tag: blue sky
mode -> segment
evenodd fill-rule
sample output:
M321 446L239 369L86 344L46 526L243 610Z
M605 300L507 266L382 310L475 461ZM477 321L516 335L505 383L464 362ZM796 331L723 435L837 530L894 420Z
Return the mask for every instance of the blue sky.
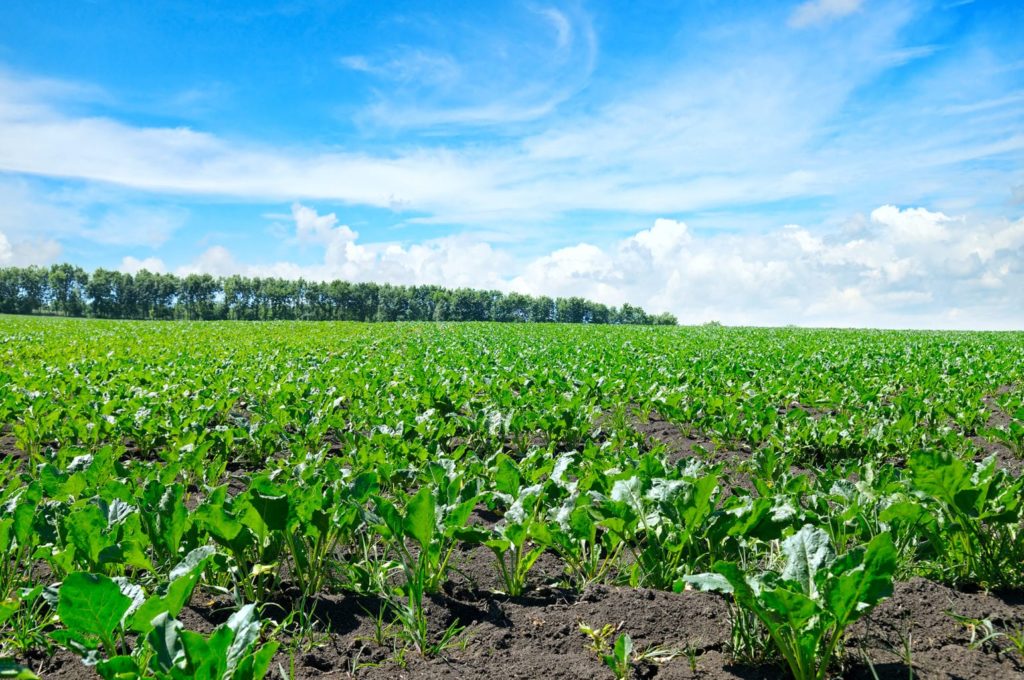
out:
M685 322L995 328L1024 328L1024 40L1024 6L1016 2L817 0L765 3L727 2L207 2L9 1L0 5L0 266L71 261L83 266L426 283L588 297L675 312Z

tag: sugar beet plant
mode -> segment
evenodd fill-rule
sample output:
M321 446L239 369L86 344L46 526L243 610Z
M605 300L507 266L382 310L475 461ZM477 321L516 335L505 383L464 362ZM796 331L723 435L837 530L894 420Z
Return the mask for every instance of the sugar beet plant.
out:
M699 586L728 594L739 638L762 635L797 678L821 678L833 668L848 627L890 593L894 580L919 575L957 585L1020 587L1024 518L1019 435L1024 429L1024 334L591 327L550 325L262 323L159 324L0 317L0 676L30 678L55 648L67 649L105 678L257 678L291 663L280 658L331 624L317 619L321 599L349 592L381 602L381 641L398 662L408 648L426 657L456 653L463 621L437 630L430 615L457 579L499 603L535 593L541 584L578 592L595 583L670 591ZM627 675L638 657L625 633L601 655L615 675ZM186 629L184 612L202 600L225 612L207 635ZM478 583L461 572L468 559L493 566L493 577Z
M888 534L881 534L864 547L855 548L837 557L824 530L807 525L781 543L786 565L781 573L771 571L750 573L734 562L716 562L711 573L686 577L682 580L702 588L731 594L740 609L753 613L762 624L796 680L823 680L829 671L829 667L849 625L869 612L874 605L892 593L892 580L896 565L896 553Z

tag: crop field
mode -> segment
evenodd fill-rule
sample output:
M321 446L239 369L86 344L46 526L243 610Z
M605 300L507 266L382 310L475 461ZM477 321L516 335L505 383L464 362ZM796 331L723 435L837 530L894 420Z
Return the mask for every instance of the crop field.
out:
M342 678L1024 678L1024 333L981 333L497 324L258 322L145 322L0 316L0 678Z

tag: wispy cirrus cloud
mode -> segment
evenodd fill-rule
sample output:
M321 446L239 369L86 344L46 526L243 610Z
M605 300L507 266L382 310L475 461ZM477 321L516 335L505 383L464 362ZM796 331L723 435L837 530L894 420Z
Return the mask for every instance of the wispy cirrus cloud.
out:
M789 19L790 27L801 28L826 23L852 14L860 10L863 0L806 0L795 8Z
M373 77L374 100L358 117L365 124L387 127L420 129L459 126L492 126L536 120L547 116L585 86L593 71L598 55L598 39L589 16L581 10L570 12L551 6L526 6L517 17L526 25L511 42L504 16L494 17L495 25L440 25L426 21L424 30L431 34L441 33L450 49L442 51L401 44L386 48L377 54L349 54L337 58L338 66Z
M396 49L390 56L374 59L364 55L354 55L339 57L337 63L348 69L378 77L385 80L403 83L415 83L419 85L444 86L456 83L461 76L461 68L452 56L439 52L402 46Z
M127 205L108 211L95 221L95 225L84 229L80 233L82 237L100 244L129 246L140 245L156 248L167 242L177 230L183 226L188 218L188 211L181 208L159 208Z
M701 66L676 65L655 81L624 89L615 98L579 114L557 116L520 134L465 144L442 137L426 143L395 144L387 155L329 147L271 146L188 128L142 126L108 117L76 113L55 90L7 73L0 94L0 168L8 172L77 179L172 195L227 196L259 201L328 200L420 213L412 218L423 223L539 222L583 210L668 214L797 199L829 199L852 210L880 197L907 203L935 200L1005 201L1020 179L992 173L1024 150L1021 115L1013 97L995 96L1014 75L985 53L963 55L932 70L933 75L900 98L883 98L861 112L851 105L853 94L900 65L879 57L903 49L898 36L911 15L889 12L861 22L857 33L806 46L789 45L782 38L740 39L734 52L720 52ZM517 109L499 101L467 107L404 108L402 115L455 125L544 114L544 110ZM819 50L841 39L843 49ZM945 86L951 80L964 84L954 92Z

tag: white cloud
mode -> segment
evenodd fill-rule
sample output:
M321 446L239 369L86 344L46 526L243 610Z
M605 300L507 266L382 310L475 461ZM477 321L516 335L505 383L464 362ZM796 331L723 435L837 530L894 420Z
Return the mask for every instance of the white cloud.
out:
M0 72L0 170L176 195L227 196L259 201L335 201L392 209L423 223L524 226L548 225L561 216L581 210L654 215L727 208L733 210L786 199L831 197L843 212L885 201L938 205L934 197L943 194L943 208L968 200L977 205L1002 205L1020 177L992 166L1010 168L1024 146L1012 98L993 96L1001 88L996 68L981 51L937 65L913 91L872 103L869 112L848 109L853 98L896 64L883 55L922 56L922 48L903 45L900 37L913 13L897 7L867 14L844 36L809 35L798 44L783 35L740 26L727 44L707 45L708 37L693 36L692 51L715 47L700 63L669 63L584 106L487 138L438 135L415 139L400 137L388 153L356 152L347 147L273 146L186 128L143 127L105 117L84 116L64 106L59 96L29 80ZM486 63L465 63L459 58L459 93L465 80L487 85L488 91L448 100L418 91L372 100L362 111L398 125L453 126L530 120L551 113L586 79L573 74L571 88L545 86L536 92L492 78ZM572 73L589 73L597 41L586 17L562 12L572 29ZM345 57L347 68L375 70L395 55ZM541 11L535 19L547 32L554 17ZM547 61L558 61L551 44L540 52Z
M246 273L249 268L237 261L231 252L223 246L213 246L206 250L194 261L177 269L176 274L183 277L192 274L210 274L214 276L225 276L242 273Z
M807 0L796 7L790 17L789 21L790 27L801 28L824 23L847 16L859 10L864 0Z
M23 178L0 176L0 230L6 233L11 238L37 238L42 235L53 236L65 236L79 234L87 223L77 206L62 200L52 192L38 190Z
M563 10L553 7L522 7L511 2L502 9L488 14L488 21L473 23L453 22L449 25L430 21L424 37L432 43L444 45L444 50L429 49L405 43L368 54L350 54L335 59L338 66L372 78L371 103L356 114L356 121L373 127L418 129L496 126L540 120L553 114L559 106L586 86L596 63L599 44L589 16L578 7ZM509 26L523 20L530 29L510 39Z
M553 7L547 7L534 10L540 15L544 17L549 21L555 32L557 47L561 50L565 50L571 46L573 39L573 31L572 24L569 19L564 13Z
M1024 220L974 220L921 209L883 206L871 213L870 219L815 234L795 224L762 233L693 235L684 224L666 219L605 249L588 244L565 248L531 262L510 285L515 290L553 295L585 295L612 305L628 301L655 311L672 311L688 324L715 319L732 324L915 327L1020 328L1024 323L1024 309L1013 291L1024 290Z
M878 207L867 220L857 217L828 231L813 233L797 224L750 234L694 234L684 222L659 218L648 228L605 247L583 242L522 262L506 249L472 237L450 237L408 246L397 243L360 243L359 236L331 214L323 215L298 203L292 209L295 238L323 250L323 261L308 266L286 261L265 265L244 265L223 247L213 247L178 273L202 272L326 280L335 279L512 290L537 295L580 296L617 306L629 301L654 312L671 311L687 324L715 320L733 324L910 327L1017 328L1024 326L1024 309L1017 298L1024 287L1024 220L980 220L917 208Z
M142 245L155 248L164 244L187 220L188 212L182 209L172 208L156 208L128 206L109 211L99 219L95 227L83 229L80 235L95 242L108 245Z
M402 48L389 57L375 60L365 55L353 55L341 57L336 61L344 68L390 80L406 83L427 84L438 86L448 85L458 80L461 75L461 68L452 56L440 52L417 49Z
M891 239L897 242L915 244L939 242L949 240L951 236L951 230L945 225L955 221L940 212L930 212L923 208L900 210L896 207L891 205L884 205L871 212L872 221L886 228Z
M323 256L320 262L310 265L281 261L269 264L248 264L241 262L224 246L214 246L205 251L195 260L178 268L178 274L205 273L220 276L236 274L325 281L337 279L408 285L430 284L460 287L508 289L507 278L513 270L515 258L485 242L462 236L451 236L409 245L392 242L358 243L359 235L346 225L341 225L335 213L321 215L313 209L300 204L293 204L291 213L296 243L323 248Z
M118 269L123 272L133 275L144 269L152 273L165 273L167 268L163 260L156 257L148 257L140 259L132 256L124 256Z
M12 266L23 267L33 265L47 265L56 261L60 256L62 250L60 244L52 239L34 238L12 241L4 232L0 230L0 266Z

